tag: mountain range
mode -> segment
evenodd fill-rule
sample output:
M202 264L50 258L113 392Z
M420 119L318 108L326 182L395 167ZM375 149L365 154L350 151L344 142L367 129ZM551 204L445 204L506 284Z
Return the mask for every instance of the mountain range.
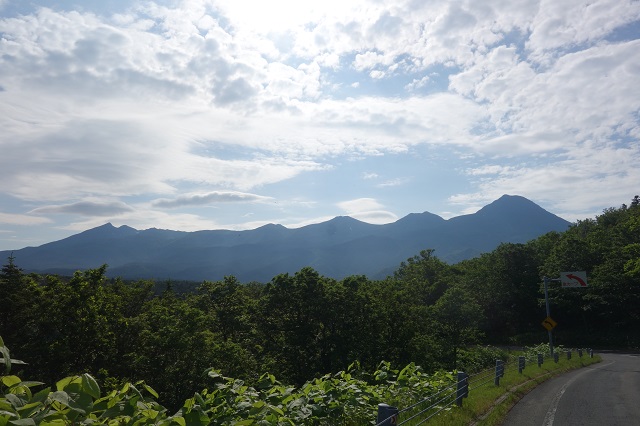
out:
M551 231L565 231L571 224L523 197L505 195L474 213L446 219L428 212L410 214L392 223L381 225L368 224L346 216L340 216L325 222L292 229L271 223L256 229L243 231L213 230L189 232L155 229L137 230L128 226L115 227L109 223L51 243L12 251L0 251L0 258L6 259L13 254L16 265L28 272L71 275L74 271L108 265L108 276L130 279L213 281L232 275L244 282L267 282L280 273L294 273L309 265L324 276L340 279L352 275L365 275L373 280L392 275L402 262L426 249L435 249L434 254L443 261L454 263L492 251L502 242L523 243Z

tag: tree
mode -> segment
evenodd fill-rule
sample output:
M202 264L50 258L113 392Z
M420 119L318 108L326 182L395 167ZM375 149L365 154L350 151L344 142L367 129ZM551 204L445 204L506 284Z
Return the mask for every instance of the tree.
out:
M265 289L266 293L262 306L260 326L262 335L265 340L264 345L265 353L268 354L267 365L271 371L279 371L283 378L299 385L312 377L323 374L322 367L326 349L327 331L325 321L327 309L324 286L327 280L311 267L305 267L293 275L281 274L273 278Z
M473 298L460 287L454 287L447 290L443 296L430 308L430 313L432 317L435 332L444 348L449 350L449 356L445 357L446 368L451 369L455 369L457 365L458 350L462 347L475 343L479 340L480 334L478 327L482 317L482 312L479 306Z
M0 334L6 339L13 344L11 332L21 328L17 316L20 311L22 299L21 291L23 287L23 273L21 268L17 267L14 261L15 259L12 253L8 258L8 263L3 266L0 275L0 293L2 296L2 308L0 311Z
M640 344L640 339L634 329L637 322L640 318L640 276L634 274L634 264L640 262L636 248L640 246L640 210L634 201L629 208L609 208L594 219L579 221L562 234L560 239L544 262L543 273L549 276L554 276L562 271L587 271L589 287L580 289L563 289L553 285L549 293L553 306L554 317L563 328L558 327L557 333L560 337L580 334L583 339L598 344L628 345L635 339L636 344Z
M252 331L251 314L255 307L255 301L250 298L242 284L233 276L227 276L221 281L211 282L205 281L197 288L198 295L194 300L196 305L210 316L212 330L221 333L224 340L232 340L240 342L248 338Z
M40 293L40 289L35 279L38 277L25 275L22 269L17 266L12 253L8 258L8 263L3 266L0 272L0 334L14 349L15 353L22 353L33 332L34 327L40 315L36 308Z
M493 252L483 254L477 258L461 262L460 267L464 271L463 282L463 287L477 302L483 311L486 322L482 327L491 342L504 342L520 334L526 334L539 329L539 323L544 317L538 302L540 295L540 288L539 263L534 247L529 245L508 243L499 245Z

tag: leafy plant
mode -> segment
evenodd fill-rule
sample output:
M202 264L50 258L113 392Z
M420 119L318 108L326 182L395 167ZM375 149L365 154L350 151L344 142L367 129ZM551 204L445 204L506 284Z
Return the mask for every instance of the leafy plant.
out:
M23 381L17 376L8 374L0 378L0 426L11 425L25 426L30 425L94 424L133 425L147 424L166 425L206 425L210 424L247 425L359 425L372 423L379 403L386 402L401 405L410 405L453 384L453 374L441 372L431 375L424 373L420 367L412 363L400 370L394 370L389 362L381 362L378 369L372 374L360 370L359 363L352 364L349 369L312 380L297 388L281 384L272 374L263 374L254 386L248 386L241 380L223 376L218 370L210 369L205 372L213 386L193 394L174 415L170 415L167 408L158 402L159 394L144 382L126 383L120 388L103 395L97 381L89 374L70 376L58 381L54 390L48 387L34 393L32 389L43 385L42 381ZM0 351L8 358L8 350L0 339Z

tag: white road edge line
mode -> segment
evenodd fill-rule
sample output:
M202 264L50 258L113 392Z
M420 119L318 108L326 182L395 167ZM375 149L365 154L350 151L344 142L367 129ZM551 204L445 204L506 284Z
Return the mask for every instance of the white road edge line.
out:
M555 416L560 400L567 389L574 381L584 374L593 371L598 368L586 370L578 374L566 383L554 397L550 406L544 418L542 426L553 426ZM600 368L611 365L615 363L615 361L610 362L610 363L598 366Z

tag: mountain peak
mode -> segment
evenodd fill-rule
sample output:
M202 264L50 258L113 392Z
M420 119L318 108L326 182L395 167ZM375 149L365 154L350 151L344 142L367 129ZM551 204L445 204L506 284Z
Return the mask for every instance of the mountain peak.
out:
M446 220L429 212L410 214L393 223L382 225L369 224L349 216L338 216L325 222L292 229L276 224L268 224L253 230L240 231L218 230L189 232L149 229L140 231L125 225L118 227L108 223L62 240L38 247L14 251L23 270L41 272L69 273L103 264L110 264L110 274L128 279L151 278L167 274L174 278L197 281L222 279L231 274L242 281L267 282L280 273L293 273L306 266L316 268L321 274L338 279L351 275L366 275L375 279L383 278L405 260L427 248L434 249L441 261L456 262L490 251L503 242L522 243L551 231L564 231L570 224L523 197L504 195L476 213ZM10 253L0 252L1 257Z
M526 211L528 215L533 211L541 211L548 212L532 201L524 197L516 195L509 195L505 194L498 199L487 205L478 211L476 214L482 215L487 214L518 214Z
M111 222L108 222L103 225L84 231L77 235L87 236L92 238L99 237L119 237L138 233L138 231L130 226L124 225L119 227L115 227Z

